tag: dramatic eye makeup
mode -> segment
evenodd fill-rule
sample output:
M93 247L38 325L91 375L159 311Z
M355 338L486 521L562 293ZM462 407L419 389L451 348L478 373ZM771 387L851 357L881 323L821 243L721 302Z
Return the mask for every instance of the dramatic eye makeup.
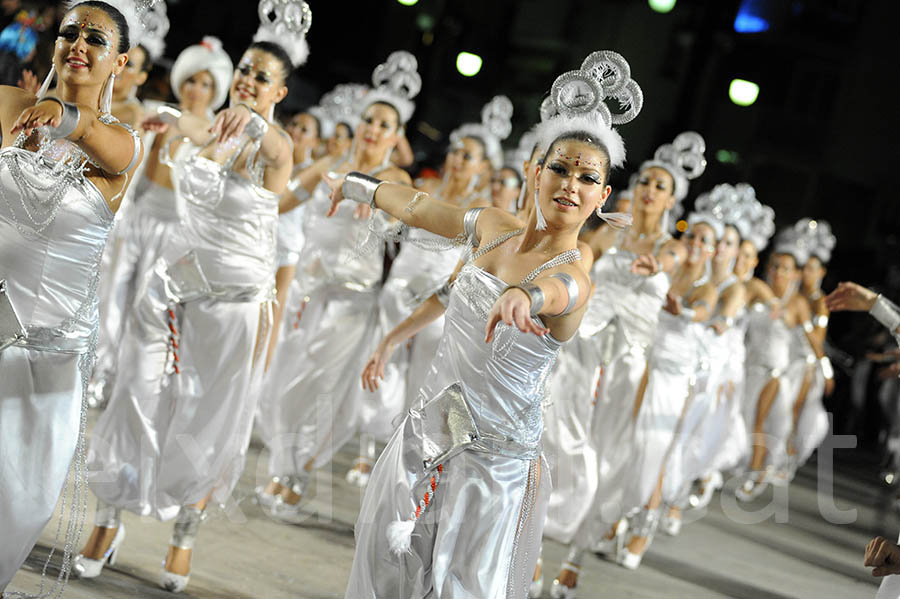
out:
M104 48L110 48L111 44L103 29L99 29L97 25L90 23L82 23L80 24L69 24L64 26L60 31L58 36L70 43L75 43L80 36L85 32L85 39L88 44L92 46Z

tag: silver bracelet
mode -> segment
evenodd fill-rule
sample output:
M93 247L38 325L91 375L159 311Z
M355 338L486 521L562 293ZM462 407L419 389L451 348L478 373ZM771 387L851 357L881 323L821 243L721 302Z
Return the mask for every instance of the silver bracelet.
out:
M62 107L62 115L60 120L60 124L56 127L48 127L48 134L51 139L58 139L65 138L72 134L78 126L80 119L80 111L76 104L66 102L54 97L46 97L41 101L49 101L57 103Z
M893 334L895 333L900 325L900 314L893 306L890 301L885 298L880 294L876 299L869 313L873 317Z
M814 318L814 324L816 328L827 328L829 321L829 317L826 315L819 315Z
M570 313L574 308L579 298L579 286L573 277L567 273L557 273L550 275L550 278L555 278L561 281L565 285L568 295L568 304L564 310L555 316L561 316Z
M360 172L355 171L347 174L342 185L342 194L344 198L355 201L359 203L368 204L373 207L375 206L375 194L377 189L383 182L383 181Z
M814 332L814 327L812 322L808 320L801 324L804 331L808 334L810 334Z
M266 133L269 127L269 123L258 113L246 104L238 104L250 110L251 118L244 130L245 134L252 140L256 141L261 139Z
M531 317L536 317L539 313L545 302L545 297L543 292L538 285L531 283L527 283L520 285L509 285L504 292L513 289L519 289L527 294L531 302L530 313Z
M171 126L176 124L182 116L183 112L178 108L168 105L160 105L157 109L157 115L162 122Z
M823 356L820 360L820 365L825 379L834 379L834 370L829 358L827 356Z

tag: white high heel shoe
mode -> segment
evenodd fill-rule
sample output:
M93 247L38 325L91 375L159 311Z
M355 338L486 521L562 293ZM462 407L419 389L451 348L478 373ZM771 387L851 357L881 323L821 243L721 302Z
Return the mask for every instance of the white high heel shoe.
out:
M160 574L159 586L164 589L171 592L181 592L185 590L190 580L190 574L183 576L170 572L165 569L165 561Z
M558 579L554 579L551 584L550 595L552 599L576 599L576 587L569 587L560 583ZM578 576L580 573L580 568L577 566L569 562L564 562L561 569L570 571Z
M639 567L643 557L643 554L637 554L633 553L626 548L622 550L622 551L619 557L618 564L630 570L635 570Z
M674 517L669 514L668 513L661 518L660 527L664 533L670 536L676 536L679 534L682 527L682 520L679 513L679 517Z
M75 558L72 566L72 570L78 578L89 579L98 577L106 564L113 565L117 562L118 551L125 537L125 527L120 522L115 535L109 547L101 559L96 559L88 558L79 553Z
M620 552L624 542L624 537L628 528L627 520L621 519L617 524L612 538L605 538L594 547L594 553L598 555L606 557L611 555L614 557Z
M724 481L722 475L719 471L715 471L702 481L700 495L692 494L689 499L689 505L694 509L701 509L707 507L711 501L715 491L723 487Z
M366 486L370 478L372 463L368 458L360 457L356 465L347 472L345 479L350 484L362 488ZM368 471L364 472L361 467L365 465L368 467Z
M537 566L541 568L541 573L538 579L534 580L530 583L528 595L529 599L539 599L543 591L543 584L544 580L542 558L539 557L537 561Z
M170 542L170 546L186 550L193 550L194 542L201 522L206 518L205 510L191 506L182 506L174 525L173 532ZM166 562L164 559L158 585L169 592L182 592L187 586L190 579L190 572L186 575L181 575L165 570Z

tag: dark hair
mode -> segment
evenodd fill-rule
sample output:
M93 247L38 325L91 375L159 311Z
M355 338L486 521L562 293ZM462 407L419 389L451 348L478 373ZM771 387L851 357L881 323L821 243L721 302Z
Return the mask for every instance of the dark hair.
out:
M346 122L340 121L335 124L335 134L337 131L337 127L342 125L347 128L349 138L352 139L354 138L354 131L352 126Z
M399 130L403 125L401 119L400 112L398 108L386 101L380 100L374 102L365 108L367 109L372 106L377 105L381 105L386 106L392 109L396 113L397 119L397 129Z
M288 54L281 45L267 41L255 41L248 46L248 50L255 49L265 52L273 56L282 64L285 82L294 70L293 64Z
M603 177L603 185L607 185L611 166L609 152L605 144L594 138L586 131L566 132L559 136L548 146L540 164L544 164L548 158L551 150L556 144L562 141L578 141L590 145L603 153L606 159L604 172L600 173Z
M482 149L482 153L483 155L482 160L489 160L487 148L487 145L485 141L482 137L477 135L469 134L462 137L465 138L469 138L474 140L479 143Z
M149 73L152 69L153 65L153 60L150 53L146 47L142 44L138 44L136 47L140 48L144 53L145 57L144 61L142 65L141 72L145 72Z
M127 53L130 48L130 33L127 21L122 13L113 6L105 2L98 0L87 0L71 7L70 11L80 6L84 6L103 10L115 24L120 36L118 51L120 54Z
M309 112L301 112L300 114L305 114L311 117L314 121L316 125L316 137L321 137L321 123L319 118L313 114Z

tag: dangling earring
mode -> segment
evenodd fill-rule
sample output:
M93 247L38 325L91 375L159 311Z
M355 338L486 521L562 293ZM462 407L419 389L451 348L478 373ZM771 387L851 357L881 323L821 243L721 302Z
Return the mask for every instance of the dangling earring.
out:
M54 79L56 74L55 65L52 63L51 68L41 86L37 94L38 101L41 101L46 95Z
M470 181L467 187L467 194L471 193L478 185L480 181L480 175L475 173L470 179Z
M542 213L540 205L538 199L538 189L535 189L534 197L536 216L536 230L546 230L547 226L547 223Z
M669 213L670 215L669 209L665 209L661 222L662 228L662 233L669 233Z
M107 81L106 86L102 94L100 106L100 114L111 114L111 105L114 85L116 77L115 72L112 72Z
M275 107L274 102L270 107L267 113L267 119L270 123L274 121L274 109Z
M523 184L521 188L520 193L516 201L516 211L522 210L524 206L526 190L527 184Z

